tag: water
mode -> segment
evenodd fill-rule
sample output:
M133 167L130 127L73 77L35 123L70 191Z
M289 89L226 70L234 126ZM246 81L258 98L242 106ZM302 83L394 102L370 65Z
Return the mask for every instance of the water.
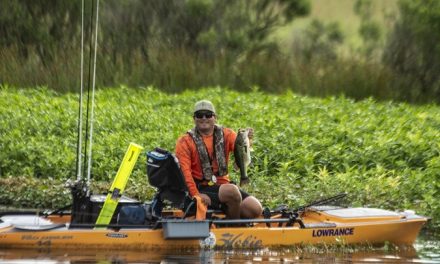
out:
M440 236L422 234L416 242L413 247L397 248L391 245L380 248L347 248L343 249L325 248L287 248L272 250L267 249L255 251L236 250L232 251L217 251L213 250L205 251L99 251L95 250L85 251L46 250L42 251L34 250L6 250L0 249L0 263L106 263L379 263L440 263Z

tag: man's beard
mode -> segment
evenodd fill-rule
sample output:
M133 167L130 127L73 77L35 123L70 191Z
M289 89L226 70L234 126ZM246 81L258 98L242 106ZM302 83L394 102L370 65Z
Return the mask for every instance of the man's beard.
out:
M207 127L203 127L203 128L199 126L198 128L197 126L197 129L200 133L205 134L209 133L209 132L213 131L214 127L215 126L211 126L211 125Z

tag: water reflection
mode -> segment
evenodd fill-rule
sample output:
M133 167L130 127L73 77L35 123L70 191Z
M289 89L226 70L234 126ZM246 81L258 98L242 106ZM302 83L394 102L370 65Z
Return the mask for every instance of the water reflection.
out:
M264 263L344 263L368 263L381 262L396 263L421 262L415 250L401 250L391 253L384 253L383 251L373 250L366 252L354 252L350 253L338 252L299 252L295 250L283 249L275 250L245 251L200 251L196 252L190 251L95 251L76 251L54 250L49 251L27 250L18 250L0 250L0 259L2 263L253 263L257 262Z
M248 251L244 250L224 251L194 251L190 250L178 251L114 251L83 250L77 251L55 250L38 250L0 249L0 263L378 263L440 263L440 241L431 238L421 237L413 247L398 248L391 246L385 246L381 248L345 248L341 249L324 247L314 248L285 248L274 250L268 250Z
M422 233L419 237L414 246L414 247L417 252L419 259L428 260L430 260L435 261L430 263L440 263L440 233Z

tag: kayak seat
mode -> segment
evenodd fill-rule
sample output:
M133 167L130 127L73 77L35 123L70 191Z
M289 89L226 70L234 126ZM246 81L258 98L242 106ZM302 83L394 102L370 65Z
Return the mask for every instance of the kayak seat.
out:
M154 187L157 188L157 192L151 203L151 209L154 217L160 218L164 204L168 202L175 208L180 209L185 212L183 217L195 214L196 210L195 201L190 197L183 174L180 169L177 158L170 152L166 150L158 148L156 148L152 151L147 152L147 175L149 183Z

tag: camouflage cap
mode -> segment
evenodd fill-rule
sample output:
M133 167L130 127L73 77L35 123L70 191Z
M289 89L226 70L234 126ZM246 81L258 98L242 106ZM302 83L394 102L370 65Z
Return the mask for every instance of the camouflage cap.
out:
M197 102L196 103L194 107L194 113L198 111L204 110L213 112L215 115L215 110L214 106L211 101L206 100L202 100Z

